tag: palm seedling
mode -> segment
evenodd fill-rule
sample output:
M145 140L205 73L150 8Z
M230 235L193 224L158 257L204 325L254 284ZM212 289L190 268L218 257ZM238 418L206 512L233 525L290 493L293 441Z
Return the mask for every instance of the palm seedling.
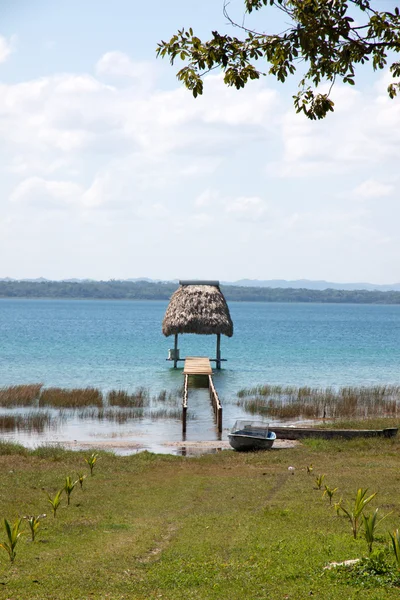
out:
M4 524L8 540L7 542L0 543L0 547L4 549L8 553L9 557L11 563L13 563L16 556L16 552L15 548L19 539L23 532L19 531L22 519L19 518L15 521L13 526L4 518Z
M378 507L373 513L367 516L363 514L364 532L364 536L368 546L368 551L371 555L373 542L376 540L375 534L378 526L388 515L383 516L381 519L377 520L378 514Z
M325 484L325 488L323 493L323 497L326 496L330 499L329 500L330 506L332 503L332 499L334 494L338 489L337 487L333 488L334 489L330 488Z
M376 495L375 493L366 498L366 495L368 490L366 489L359 488L355 497L353 505L347 508L341 503L337 504L337 509L338 515L341 510L350 522L354 539L356 539L360 525L362 515L364 510L367 505Z
M86 478L86 475L80 472L77 473L78 478L77 482L79 482L81 490L82 488L83 490L83 483Z
M65 482L65 484L64 489L67 495L67 504L70 505L70 496L78 481L73 482L71 477L69 476L67 476Z
M307 474L310 475L312 473L313 469L313 465L311 464L306 467L307 471Z
M397 529L392 533L394 534L390 533L391 540L392 542L392 546L396 562L399 569L400 569L400 533L398 529Z
M45 518L47 514L42 514L36 517L34 516L26 516L24 517L27 521L30 529L32 541L33 543L35 540L36 535L39 528L41 519Z
M320 474L315 478L315 482L318 490L321 490L322 488L323 482L325 478L325 474Z
M60 489L53 498L48 494L47 493L48 499L48 501L51 505L53 510L53 514L54 518L56 517L56 513L61 501L61 496L63 492L63 489Z
M94 453L93 452L89 458L85 458L85 461L88 465L90 469L90 473L92 477L93 475L93 470L97 461L98 455L99 454Z

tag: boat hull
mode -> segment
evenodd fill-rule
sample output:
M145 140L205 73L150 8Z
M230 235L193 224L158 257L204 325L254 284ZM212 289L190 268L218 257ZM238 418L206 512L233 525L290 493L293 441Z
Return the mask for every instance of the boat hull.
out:
M345 429L334 429L312 428L277 427L273 427L273 431L275 432L277 439L282 439L295 440L314 437L327 439L336 438L341 438L350 439L364 437L384 437L388 438L396 436L399 428L388 428L380 430L367 430Z
M267 450L271 448L276 437L276 436L273 432L269 432L268 437L260 437L235 433L228 434L228 439L230 444L232 448L238 451L250 451Z

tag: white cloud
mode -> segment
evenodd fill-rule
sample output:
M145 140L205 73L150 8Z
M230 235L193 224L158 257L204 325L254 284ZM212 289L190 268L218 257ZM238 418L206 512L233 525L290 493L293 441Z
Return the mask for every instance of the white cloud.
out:
M135 62L131 60L129 56L122 52L118 51L112 51L104 54L96 64L96 73L99 75L109 75L117 77L123 77L132 78L145 77L152 69L149 63L143 62Z
M361 199L377 198L391 195L395 190L395 186L391 184L387 183L383 183L373 179L367 179L356 187L354 191L355 196Z
M268 208L266 201L259 197L250 197L242 196L226 202L226 212L231 214L241 219L246 219L257 220L265 216Z
M79 185L70 181L48 180L38 177L31 177L20 182L11 194L10 199L11 203L23 203L34 207L63 208L69 205L78 203L83 192L83 188Z
M15 40L15 38L11 38L11 40L7 40L5 37L0 35L0 63L2 63L6 61L9 57L13 50L13 44Z
M397 268L400 252L395 249L395 224L400 216L392 194L400 158L400 104L374 92L364 95L340 87L336 112L323 122L311 122L287 107L290 100L269 89L263 80L238 92L224 87L220 77L208 77L204 96L195 100L183 87L167 90L143 85L142 66L120 52L106 53L97 64L96 75L63 73L14 84L0 84L0 176L2 215L0 243L5 247L13 238L24 239L23 221L27 228L41 220L44 232L53 227L55 244L65 230L70 237L81 237L94 270L99 269L95 251L108 239L109 255L103 250L111 276L114 263L120 265L119 256L135 256L147 250L145 268L150 276L170 277L172 263L184 268L181 249L190 268L198 262L199 251L211 265L217 252L220 258L216 275L227 280L229 268L233 278L250 273L232 273L240 264L253 270L253 276L269 278L262 257L280 250L274 264L282 277L318 275L327 279L326 267L340 257L344 269L352 268L344 255L350 247L357 274L361 266L376 264L375 271L381 276L379 261L388 270ZM349 189L359 199L385 196L393 218L386 221L376 202L349 207ZM50 253L49 248L37 252L44 257ZM126 269L133 268L131 260L126 259ZM41 238L35 242L41 248Z

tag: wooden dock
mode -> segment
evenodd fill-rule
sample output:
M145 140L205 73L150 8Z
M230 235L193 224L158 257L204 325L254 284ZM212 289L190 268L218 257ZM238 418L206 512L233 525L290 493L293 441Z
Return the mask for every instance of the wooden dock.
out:
M183 371L184 375L212 375L212 369L211 364L209 358L205 357L187 357L185 360L184 369Z
M212 377L213 372L209 358L205 357L186 357L183 371L184 377L184 388L182 406L182 421L183 433L186 433L186 419L188 403L189 376L206 376L210 394L210 398L214 411L217 427L220 433L222 430L222 408Z

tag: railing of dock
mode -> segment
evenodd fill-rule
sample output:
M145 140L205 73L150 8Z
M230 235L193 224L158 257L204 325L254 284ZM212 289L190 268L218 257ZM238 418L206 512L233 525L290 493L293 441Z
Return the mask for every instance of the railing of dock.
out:
M218 394L215 388L213 380L211 375L209 375L209 389L211 402L213 407L218 431L221 432L222 430L222 406L220 402Z

